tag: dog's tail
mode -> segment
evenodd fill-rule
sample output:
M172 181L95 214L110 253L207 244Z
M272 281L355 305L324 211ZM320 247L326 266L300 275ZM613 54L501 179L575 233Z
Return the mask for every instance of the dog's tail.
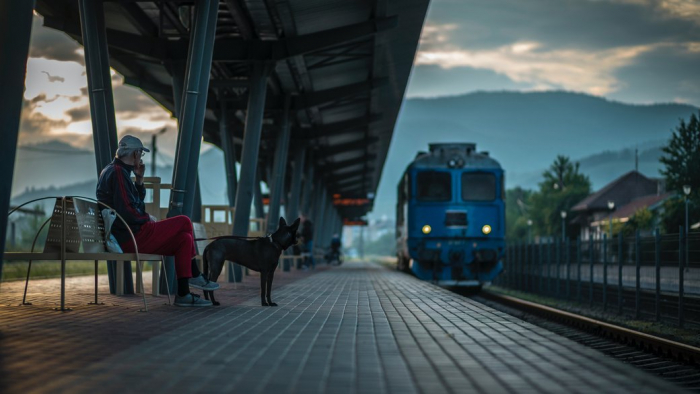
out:
M203 263L203 274L205 278L209 279L209 265L207 256L208 254L208 246L204 251L202 255Z

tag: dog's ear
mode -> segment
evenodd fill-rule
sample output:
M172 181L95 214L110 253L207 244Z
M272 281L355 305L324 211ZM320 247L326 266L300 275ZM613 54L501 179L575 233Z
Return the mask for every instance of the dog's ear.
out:
M280 217L279 224L279 228L282 228L283 226L287 226L287 224L284 218L282 217Z
M295 233L300 224L300 218L297 218L290 227Z

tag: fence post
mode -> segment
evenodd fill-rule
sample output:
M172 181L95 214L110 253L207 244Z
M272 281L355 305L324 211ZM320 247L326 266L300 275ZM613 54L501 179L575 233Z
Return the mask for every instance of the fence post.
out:
M635 295L635 318L639 319L641 306L640 303L640 270L641 265L640 252L640 248L639 229L635 233L635 257L636 271L635 278L636 282Z
M566 295L568 301L571 298L570 289L570 239L566 237L564 248L565 252L566 274Z
M556 289L555 293L558 299L560 295L560 289L561 287L560 282L561 274L560 276L561 264L561 247L563 242L563 238L560 242L559 238L556 238L556 274L557 276L555 281Z
M623 312L623 283L622 279L623 269L623 239L622 230L618 234L618 313L620 316Z
M542 241L540 238L538 241L538 280L539 284L538 285L539 289L538 293L542 295L543 289L543 250Z
M678 307L678 315L679 327L683 328L684 324L684 316L683 312L684 307L683 303L684 299L684 266L688 266L685 260L686 255L685 252L685 244L687 241L685 230L683 226L680 226L679 237L679 268Z
M588 249L589 255L589 306L592 307L593 303L593 280L594 266L593 262L594 258L594 254L593 247L594 245L592 237L589 240L589 251Z
M655 282L655 310L656 322L660 321L660 262L661 258L660 237L660 233L658 227L655 230Z
M577 296L578 302L581 302L581 238L580 234L578 238L577 236L576 245L576 249L577 269Z
M552 294L552 280L551 276L552 270L551 265L552 267L552 258L553 260L552 252L554 239L550 239L548 243L547 269L547 294L550 295Z
M608 253L607 246L608 248L607 236L606 232L603 236L603 243L602 247L603 259L603 310L605 311L607 307L607 289L608 285L607 280L608 258Z
M516 242L515 249L517 257L517 264L518 268L517 270L516 285L516 289L521 290L522 290L522 251L521 249L522 241Z

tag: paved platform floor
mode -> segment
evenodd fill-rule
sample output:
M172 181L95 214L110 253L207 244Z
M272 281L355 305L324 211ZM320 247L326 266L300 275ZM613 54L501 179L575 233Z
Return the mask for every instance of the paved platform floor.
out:
M683 392L677 387L567 339L453 293L371 263L347 263L340 267L310 273L298 271L276 275L273 296L279 307L260 307L254 276L236 287L227 282L219 292L223 306L216 308L189 309L166 306L151 299L153 307L149 313L137 313L139 297L105 297L106 306L77 305L71 313L52 312L46 296L35 295L44 305L18 306L14 299L22 300L13 283L0 287L0 382L0 392L84 392L211 393L215 392L326 393L566 393L587 392L633 393ZM89 291L76 284L74 290L89 300Z

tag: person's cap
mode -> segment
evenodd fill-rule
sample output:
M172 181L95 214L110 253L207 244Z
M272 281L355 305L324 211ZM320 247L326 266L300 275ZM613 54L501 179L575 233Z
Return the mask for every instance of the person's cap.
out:
M125 135L119 140L118 147L121 149L125 149L134 150L139 149L145 152L150 152L150 150L144 147L140 139L131 135Z

